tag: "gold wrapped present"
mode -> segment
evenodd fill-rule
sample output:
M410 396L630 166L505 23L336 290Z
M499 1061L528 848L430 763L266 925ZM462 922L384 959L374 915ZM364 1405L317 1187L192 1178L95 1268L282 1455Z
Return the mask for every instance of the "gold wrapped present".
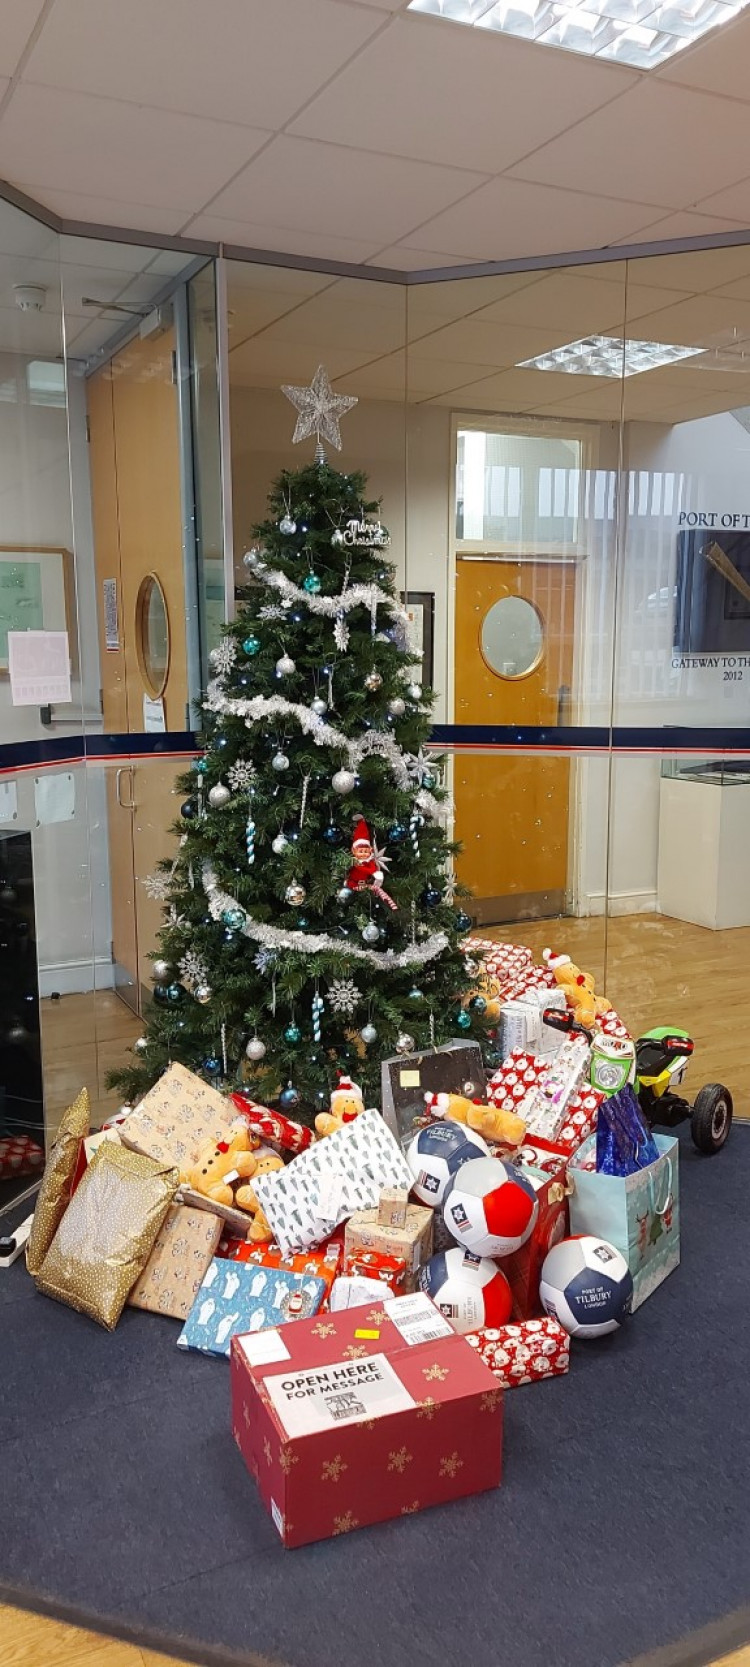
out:
M179 1183L178 1171L118 1144L107 1142L101 1144L66 1210L36 1279L39 1290L85 1313L111 1331L116 1326L129 1293L146 1264Z
M402 1291L413 1291L416 1287L419 1268L432 1255L433 1233L433 1210L420 1205L407 1204L406 1223L403 1227L382 1224L377 1208L358 1211L348 1219L345 1230L345 1255L347 1259L355 1252L360 1250L377 1251L383 1255L405 1258L406 1270Z
M82 1142L89 1132L90 1118L89 1096L85 1087L63 1116L46 1165L36 1204L32 1226L26 1252L27 1269L33 1276L37 1275L69 1203L81 1153Z

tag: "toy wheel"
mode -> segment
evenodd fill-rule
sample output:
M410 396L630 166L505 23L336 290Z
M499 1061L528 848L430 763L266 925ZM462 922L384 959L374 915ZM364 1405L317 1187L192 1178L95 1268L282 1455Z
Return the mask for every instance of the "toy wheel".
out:
M709 1154L719 1151L728 1138L733 1116L733 1103L731 1093L722 1084L707 1084L700 1090L694 1103L691 1118L691 1132L694 1143L699 1151Z

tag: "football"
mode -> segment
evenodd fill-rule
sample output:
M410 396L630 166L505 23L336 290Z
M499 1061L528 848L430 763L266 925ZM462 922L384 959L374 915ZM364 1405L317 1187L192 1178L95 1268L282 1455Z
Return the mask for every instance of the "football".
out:
M589 1339L600 1337L618 1329L629 1312L633 1291L633 1282L627 1263L619 1250L612 1245L590 1234L563 1240L549 1251L542 1266L540 1286L540 1298L545 1311L556 1319L571 1336Z
M418 1131L411 1141L405 1155L413 1177L412 1189L415 1196L422 1204L435 1207L442 1202L447 1188L461 1166L480 1155L488 1153L488 1147L481 1136L456 1122L447 1121L432 1124Z
M512 1307L512 1296L508 1280L494 1262L474 1255L456 1246L432 1257L422 1268L419 1275L421 1289L432 1299L456 1332L464 1334L488 1327L500 1327L509 1320Z
M444 1204L444 1221L449 1232L464 1248L479 1256L502 1257L515 1251L530 1237L538 1216L538 1200L532 1183L523 1173L498 1158L488 1156L474 1159L462 1166L446 1190Z

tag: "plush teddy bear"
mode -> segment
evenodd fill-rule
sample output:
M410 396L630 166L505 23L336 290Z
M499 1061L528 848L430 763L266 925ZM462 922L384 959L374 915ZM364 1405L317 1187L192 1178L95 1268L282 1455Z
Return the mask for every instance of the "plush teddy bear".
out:
M247 1233L247 1238L254 1243L265 1243L273 1240L274 1234L263 1209L252 1186L246 1186L241 1189L243 1196L242 1208L252 1215L252 1220ZM260 1175L274 1172L285 1167L282 1159L275 1154L265 1153L256 1160L255 1179Z
M425 1094L425 1101L432 1116L446 1117L464 1124L493 1143L514 1147L521 1145L526 1136L526 1125L523 1119L498 1107L487 1105L479 1101L471 1101L462 1096L443 1092L438 1094Z
M342 1075L339 1079L338 1087L331 1094L330 1112L319 1113L315 1119L315 1129L320 1138L335 1132L345 1124L351 1122L365 1110L360 1087L348 1077Z
M218 1204L246 1209L245 1197L251 1190L246 1184L259 1168L254 1149L260 1144L245 1127L232 1131L227 1141L211 1142L202 1150L193 1166L188 1169L184 1177L192 1188Z
M593 1029L599 1016L611 1010L611 1004L605 997L596 996L594 976L581 971L567 954L560 954L546 947L543 952L542 958L549 971L553 973L557 984L564 990L568 1006L572 1010L575 1021L587 1029Z

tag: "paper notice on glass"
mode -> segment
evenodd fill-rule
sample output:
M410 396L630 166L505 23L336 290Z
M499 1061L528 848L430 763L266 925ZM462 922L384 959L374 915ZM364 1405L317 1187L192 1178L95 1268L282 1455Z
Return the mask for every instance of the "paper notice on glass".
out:
M17 819L17 795L16 782L12 781L0 781L0 823L8 822Z
M384 1354L375 1354L366 1359L347 1361L265 1377L264 1386L287 1434L294 1437L332 1430L346 1424L413 1409L415 1403Z
M70 772L51 772L42 776L35 777L34 784L36 824L41 826L73 819L75 812L75 778Z
M152 699L144 693L143 700L143 725L145 733L166 733L164 704L162 699Z
M11 701L14 706L60 704L71 703L69 642L67 632L30 631L23 632L8 632L8 661L11 692Z
M102 581L105 634L105 647L107 651L118 651L120 646L117 587L117 579L106 579Z

